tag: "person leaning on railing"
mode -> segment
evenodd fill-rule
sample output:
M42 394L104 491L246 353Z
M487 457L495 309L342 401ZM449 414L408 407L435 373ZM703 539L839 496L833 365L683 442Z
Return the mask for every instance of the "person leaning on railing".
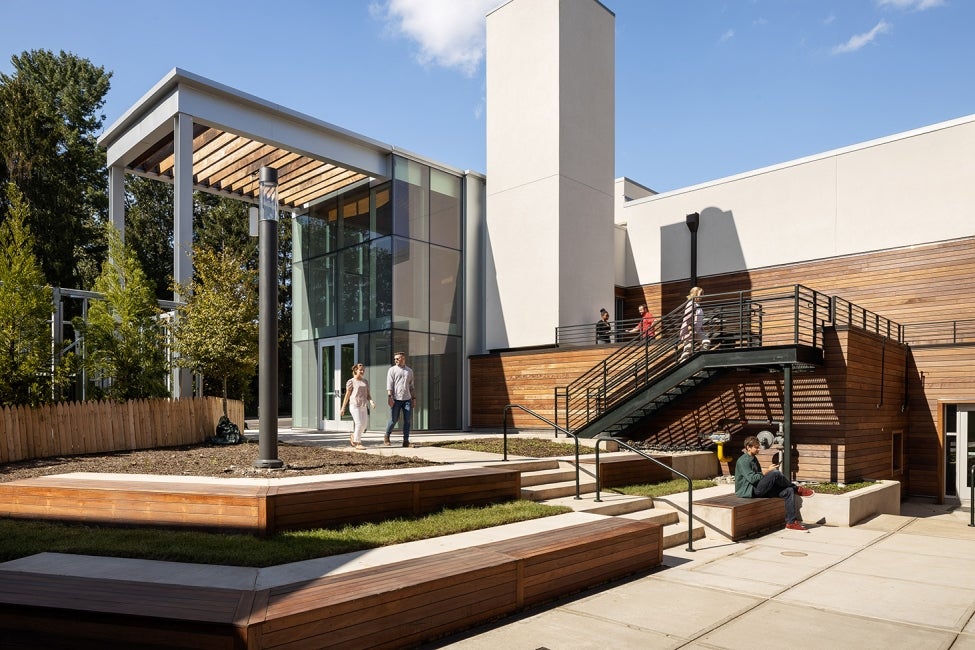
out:
M655 334L654 318L645 305L641 305L637 308L640 314L640 319L636 326L627 331L630 333L639 333L640 337L649 339L654 338Z
M609 320L609 314L605 308L601 308L600 311L600 319L596 324L596 342L600 344L607 344L611 342L611 338L612 326Z

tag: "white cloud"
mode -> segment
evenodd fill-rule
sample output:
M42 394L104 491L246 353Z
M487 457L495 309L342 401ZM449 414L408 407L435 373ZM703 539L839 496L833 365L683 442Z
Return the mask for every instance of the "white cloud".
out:
M385 2L370 4L370 11L386 23L390 30L413 41L417 46L416 58L423 65L434 64L442 67L458 69L467 76L474 75L483 58L485 47L485 15L499 4L500 0L386 0Z
M911 10L922 11L944 5L944 0L876 0L876 4L882 8L890 7L895 9L906 10Z
M735 33L734 29L728 29L719 39L719 43L725 43L734 37Z
M882 19L875 27L868 32L852 36L846 43L836 46L832 50L833 54L843 54L856 51L874 41L879 35L889 31L892 26Z

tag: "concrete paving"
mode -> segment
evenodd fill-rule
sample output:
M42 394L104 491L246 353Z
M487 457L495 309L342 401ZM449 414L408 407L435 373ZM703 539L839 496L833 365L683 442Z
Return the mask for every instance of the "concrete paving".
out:
M464 650L494 650L645 648L733 649L780 648L820 649L975 648L975 528L969 526L969 509L910 501L903 504L901 516L881 515L851 528L814 526L806 533L784 530L740 543L709 539L695 542L695 553L681 547L665 550L665 568L648 575L594 590L425 647Z
M851 528L812 526L808 532L783 530L739 543L713 539L697 540L691 553L683 545L665 551L664 566L651 574L608 585L424 646L430 648L533 650L645 648L734 649L779 648L842 649L951 648L955 650L975 650L975 527L969 527L969 508L909 501L902 504L901 515L881 515ZM264 587L471 545L510 535L518 535L601 515L575 513L455 536L263 569L200 566L148 561L45 554L1 564L1 569L232 587ZM408 450L411 455L448 463L495 463L501 456L421 447ZM348 434L283 430L278 433L282 442L348 447ZM367 453L404 453L401 447L383 447L381 433L366 434ZM415 442L480 436L484 434L418 433L410 437ZM533 434L551 438L551 431Z

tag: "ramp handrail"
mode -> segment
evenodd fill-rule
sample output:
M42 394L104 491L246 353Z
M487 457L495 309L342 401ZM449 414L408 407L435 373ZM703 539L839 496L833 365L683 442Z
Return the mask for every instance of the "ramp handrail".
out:
M507 440L508 436L507 429L508 413L511 409L516 408L554 427L556 432L561 431L575 440L575 474L576 494L575 499L581 500L580 477L580 462L579 439L574 434L537 413L521 405L515 404L507 404L503 410L503 461L508 461L508 447Z
M596 473L596 496L595 501L600 503L600 492L601 488L599 455L600 443L604 441L610 441L615 442L621 447L636 453L646 459L680 476L686 480L688 484L688 544L687 551L694 552L693 543L693 482L691 478L685 474L666 464L654 458L642 450L636 448L626 443L610 437L597 436L593 439L596 441L595 453Z

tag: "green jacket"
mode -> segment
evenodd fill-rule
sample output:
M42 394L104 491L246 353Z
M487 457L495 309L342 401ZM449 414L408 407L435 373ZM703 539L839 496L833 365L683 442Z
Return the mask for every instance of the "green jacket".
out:
M754 496L754 488L763 477L760 464L756 456L752 456L745 452L742 452L741 456L737 459L735 469L735 496L750 498Z

